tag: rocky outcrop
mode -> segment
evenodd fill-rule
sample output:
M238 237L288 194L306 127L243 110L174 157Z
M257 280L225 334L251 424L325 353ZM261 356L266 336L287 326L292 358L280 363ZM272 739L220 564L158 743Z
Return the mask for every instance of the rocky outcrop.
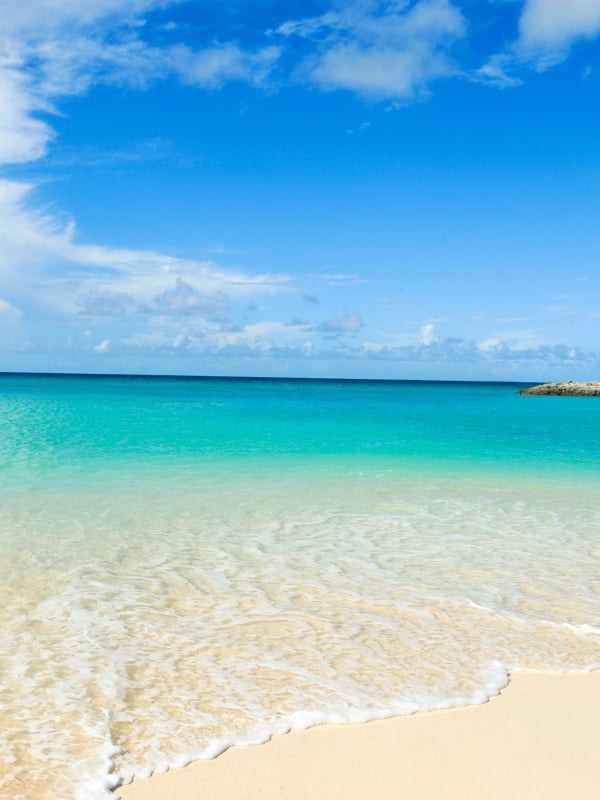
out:
M533 386L519 390L518 394L525 395L555 395L578 396L600 396L600 381L594 381L578 382L569 381L565 382L550 383Z

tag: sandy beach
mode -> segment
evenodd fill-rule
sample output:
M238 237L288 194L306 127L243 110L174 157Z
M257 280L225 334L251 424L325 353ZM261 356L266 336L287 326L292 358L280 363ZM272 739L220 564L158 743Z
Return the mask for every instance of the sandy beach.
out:
M380 800L439 800L444 797L465 800L597 800L600 786L600 671L582 674L554 675L515 673L502 693L483 705L413 715L359 725L325 725L276 737L262 746L232 748L218 758L147 778L141 778L115 792L124 800L199 800L275 800L319 800L376 798Z

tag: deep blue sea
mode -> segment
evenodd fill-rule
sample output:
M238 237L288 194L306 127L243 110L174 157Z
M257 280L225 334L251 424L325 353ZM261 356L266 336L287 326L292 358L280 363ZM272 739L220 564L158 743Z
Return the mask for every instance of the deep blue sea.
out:
M483 701L506 684L509 670L576 671L600 667L600 399L519 396L517 384L0 375L0 696L4 710L0 739L0 795L15 800L101 800L133 776L216 755L232 743L261 742L274 733L327 721L354 721Z

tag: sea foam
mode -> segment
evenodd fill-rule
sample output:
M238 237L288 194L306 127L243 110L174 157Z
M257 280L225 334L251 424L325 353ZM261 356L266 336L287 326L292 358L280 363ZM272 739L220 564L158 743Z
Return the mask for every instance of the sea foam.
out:
M5 506L0 514L3 530L23 532L4 544L3 563L11 563L10 580L2 588L3 699L6 710L0 752L10 755L3 768L3 792L11 796L102 798L119 782L200 758L212 758L234 743L261 743L275 733L325 722L351 722L483 701L505 685L510 668L562 671L589 669L600 664L600 636L591 622L599 617L597 556L592 557L599 513L588 488L553 489L435 482L405 484L390 477L339 481L279 480L276 489L260 481L221 488L221 495L203 494L202 482L172 494L98 497L30 496L27 511Z

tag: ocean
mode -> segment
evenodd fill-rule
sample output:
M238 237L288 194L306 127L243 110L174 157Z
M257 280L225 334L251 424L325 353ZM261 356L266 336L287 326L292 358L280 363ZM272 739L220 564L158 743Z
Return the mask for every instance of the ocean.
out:
M113 788L135 776L217 755L232 744L265 741L270 735L323 722L358 721L484 701L505 686L510 670L569 672L600 668L600 401L591 397L518 397L518 384L16 375L0 374L0 743L0 795L15 800L109 800Z

